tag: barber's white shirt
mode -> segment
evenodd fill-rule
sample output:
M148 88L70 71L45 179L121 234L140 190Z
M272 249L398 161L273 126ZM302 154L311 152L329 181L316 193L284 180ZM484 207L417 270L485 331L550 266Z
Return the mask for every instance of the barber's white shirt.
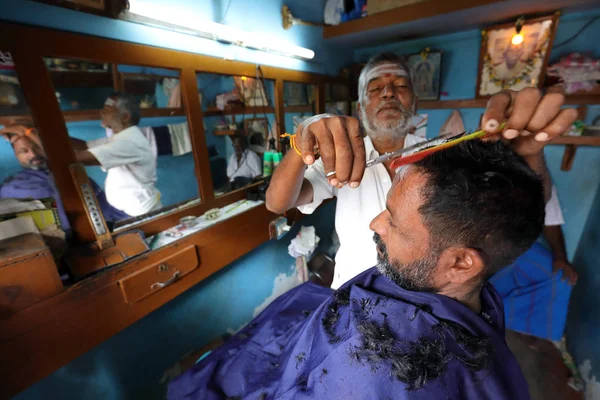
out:
M160 202L160 193L156 187L156 159L153 153L149 142L137 126L132 126L110 137L105 143L88 149L94 155L100 163L102 168L108 172L105 183L105 191L108 203L132 216L139 216L153 209Z
M545 220L545 226L551 226L562 225L565 223L558 197L556 188L553 184L551 191L551 197L547 203L545 209L546 213Z
M304 214L312 214L323 200L337 196L337 203L335 221L336 230L339 237L340 247L335 258L336 264L332 288L337 289L344 283L360 273L376 265L377 261L376 245L373 241L373 233L369 228L370 222L386 208L386 197L392 185L392 180L383 164L379 164L365 170L363 179L359 187L355 189L346 186L339 190L331 186L326 178L323 164L320 159L306 170L305 178L312 183L313 191L313 202L297 208ZM367 136L364 140L367 160L377 157L379 153L374 149L371 139ZM424 141L425 139L408 133L405 139L405 148Z
M262 175L262 165L260 157L255 152L246 149L239 164L235 152L230 158L227 167L227 175L232 183L236 177L255 178Z

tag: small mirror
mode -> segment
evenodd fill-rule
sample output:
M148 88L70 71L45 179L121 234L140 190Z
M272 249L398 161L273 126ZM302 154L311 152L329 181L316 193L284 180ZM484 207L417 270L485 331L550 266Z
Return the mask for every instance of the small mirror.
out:
M293 82L284 82L284 99L285 121L286 133L295 134L299 124L308 118L316 114L316 105L317 89L316 85Z
M177 208L198 202L199 193L196 179L192 144L185 111L182 104L179 77L179 71L158 68L47 58L46 61L71 139L71 144L78 160L84 164L93 186L98 188L97 196L107 224L114 229L127 227Z
M199 93L203 109L206 141L209 151L211 173L216 196L244 188L260 181L266 176L271 175L274 164L279 162L277 152L276 124L273 106L274 90L274 81L248 77L237 77L225 75L198 73L197 78Z

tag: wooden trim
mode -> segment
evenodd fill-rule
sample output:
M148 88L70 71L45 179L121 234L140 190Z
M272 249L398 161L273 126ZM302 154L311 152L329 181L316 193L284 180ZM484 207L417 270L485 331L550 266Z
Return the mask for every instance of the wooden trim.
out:
M577 149L577 146L573 145L565 145L565 150L561 164L561 170L566 171L571 171Z
M253 209L161 248L139 256L128 262L81 281L58 295L24 309L6 319L0 321L0 353L2 357L0 368L4 383L0 387L0 398L10 398L22 390L98 345L107 339L197 284L251 250L256 248L268 240L268 224L275 216L262 205ZM201 262L200 266L173 284L131 305L126 304L117 282L121 279L162 260L181 249L192 245L196 246Z
M551 141L550 144L557 145L567 145L588 146L600 146L600 136L558 136Z
M196 70L187 68L181 71L181 91L185 109L188 111L188 123L192 144L195 166L195 172L202 203L210 203L214 198L214 192L210 168L210 164L204 129L203 114L198 94Z
M284 109L286 113L302 113L306 112L310 113L314 113L314 105L312 104L307 104L307 105L287 106Z
M254 114L260 115L265 114L272 114L276 111L271 107L243 107L227 107L223 110L221 110L216 107L210 107L203 111L203 115L206 116L233 115Z
M285 120L285 114L286 110L284 107L284 81L281 79L275 79L275 101L276 119L278 124L277 128L279 135L281 135L287 132ZM281 138L276 138L277 147L278 151L281 151L280 141L278 140Z
M118 70L118 65L114 64L111 67L112 72L113 76L113 89L117 92L119 92L123 90L123 83L122 78Z
M473 108L485 108L487 105L488 99L482 98L477 99L453 100L420 101L419 101L417 105L419 110L448 109Z
M323 38L331 38L381 28L388 26L446 14L471 8L500 2L504 0L456 0L452 1L442 0L431 0L404 6L378 13L362 18L347 22L334 26L327 26L323 28Z

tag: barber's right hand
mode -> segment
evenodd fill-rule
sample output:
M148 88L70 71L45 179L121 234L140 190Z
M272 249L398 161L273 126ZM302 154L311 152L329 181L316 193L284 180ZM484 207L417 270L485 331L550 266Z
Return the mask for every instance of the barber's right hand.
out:
M330 184L339 188L347 184L353 188L358 187L363 177L366 163L366 153L358 119L352 117L321 114L310 118L299 125L296 135L296 145L301 151L303 160L307 165L311 165L316 161L317 152L322 160L327 178Z

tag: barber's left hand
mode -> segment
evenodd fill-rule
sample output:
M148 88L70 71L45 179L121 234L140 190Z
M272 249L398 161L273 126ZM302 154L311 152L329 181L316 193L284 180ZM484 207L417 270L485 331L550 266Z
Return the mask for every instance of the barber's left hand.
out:
M527 88L520 91L505 90L492 96L488 103L482 119L482 128L489 133L496 133L501 123L506 121L506 125L502 131L502 137L511 141L511 145L516 152L523 157L533 156L541 152L546 144L553 138L567 132L578 117L578 110L571 108L561 109L565 101L564 94L554 91L542 96L541 91L535 88Z

